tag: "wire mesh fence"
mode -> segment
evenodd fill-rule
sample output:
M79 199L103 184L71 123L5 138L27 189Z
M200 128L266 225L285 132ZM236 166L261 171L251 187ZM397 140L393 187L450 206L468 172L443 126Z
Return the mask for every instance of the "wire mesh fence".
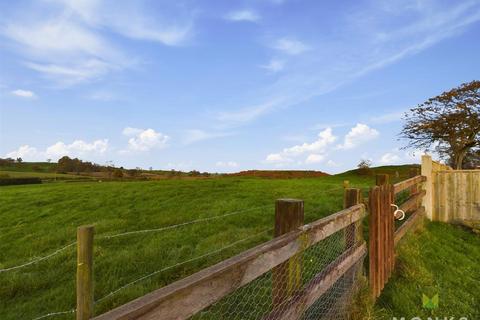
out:
M348 319L350 303L355 293L357 278L361 273L363 266L363 258L356 261L343 273L337 271L355 248L363 241L360 235L360 223L356 222L353 228L345 228L333 234L309 248L305 242L305 249L288 260L244 286L223 298L208 308L191 317L192 320L235 319L242 320L269 319Z

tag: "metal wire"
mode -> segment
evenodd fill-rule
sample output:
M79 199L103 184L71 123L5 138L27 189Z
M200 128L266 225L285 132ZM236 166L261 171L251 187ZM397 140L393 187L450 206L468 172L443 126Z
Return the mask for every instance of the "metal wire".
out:
M67 314L74 313L76 312L76 309L70 309L72 310L57 312L49 313L38 317L31 320L37 320L46 318L55 316Z
M267 207L272 205L266 205L248 209L231 212L223 215L219 215L211 217L199 219L194 220L174 225L158 228L152 229L148 229L132 231L111 235L100 235L95 237L95 239L108 239L130 235L144 233L159 232L173 229L193 224L200 223L213 220L235 215ZM48 255L28 262L23 264L7 268L0 269L0 273L14 270L24 268L50 258L62 252L68 248L76 244L76 241L56 250L52 253Z
M42 257L39 258L23 264L3 269L0 269L0 273L14 270L26 267L37 263L52 257L58 254L59 254L68 248L76 244L78 242L73 242L61 248L46 256Z
M218 219L239 214L267 207L271 207L271 205L265 205L248 209L235 211L222 215L218 215L210 217L198 219L178 224L159 228L139 230L126 232L112 235L105 235L96 237L96 239L109 239L124 236L143 233L158 232L177 228L189 225Z
M358 224L354 223L350 228L346 228L335 233L291 258L287 261L242 287L229 294L206 309L191 317L191 320L242 320L275 319L281 318L295 305L293 314L289 312L288 319L334 319L343 320L348 318L349 310L359 275L363 265L363 259L358 260L341 276L313 303L306 305L302 295L303 290L323 277L328 278L337 265L341 256L346 250L360 241L358 237ZM302 310L299 314L295 315L298 310Z
M270 232L274 229L268 229L250 236L234 242L228 245L216 250L211 251L207 253L194 258L189 259L173 265L160 269L148 274L128 283L97 300L94 302L96 303L100 302L114 295L124 289L128 287L151 277L155 275L173 268L210 256L225 250L246 241L268 232Z

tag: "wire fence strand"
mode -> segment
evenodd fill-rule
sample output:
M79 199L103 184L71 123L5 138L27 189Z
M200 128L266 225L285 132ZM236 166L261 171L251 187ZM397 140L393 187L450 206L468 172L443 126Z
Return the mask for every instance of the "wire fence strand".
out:
M198 219L178 224L168 226L159 228L130 231L122 233L110 235L105 235L96 237L96 239L108 239L125 236L129 235L145 233L158 232L164 231L181 227L193 224L204 222L218 219L243 213L260 209L273 206L271 205L265 205L248 209L240 210L221 215L218 215L210 217Z
M95 301L95 305L96 304L112 296L126 288L139 282L149 278L155 275L173 268L210 256L218 253L227 249L254 238L262 234L273 231L271 227L270 229L264 230L263 231L242 239L236 241L228 245L223 247L216 250L211 251L207 253L194 258L189 259L181 262L155 271L130 282L102 297Z
M0 273L14 270L26 267L37 263L50 258L54 256L63 252L63 251L76 244L78 242L74 242L69 244L61 248L56 250L52 253L43 257L30 261L21 265L19 265L3 269L0 269Z
M189 225L218 219L239 214L260 209L265 208L272 205L265 205L261 206L232 212L222 215L220 215L204 218L198 219L174 225L158 228L152 229L148 229L132 231L111 235L101 235L94 238L96 239L108 239L130 235L136 234L158 232L169 230ZM40 262L50 258L62 252L68 248L76 244L76 241L56 250L52 253L47 255L20 265L10 267L2 269L0 269L0 273L11 271L23 268Z
M51 317L56 316L67 314L75 313L76 311L76 309L71 309L71 310L56 312L49 313L35 318L31 320L38 320Z

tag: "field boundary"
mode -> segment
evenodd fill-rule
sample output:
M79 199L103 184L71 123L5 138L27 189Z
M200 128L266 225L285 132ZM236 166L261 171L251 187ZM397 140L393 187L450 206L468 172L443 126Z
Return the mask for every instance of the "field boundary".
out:
M187 319L212 306L241 288L250 284L268 273L272 272L272 310L263 316L264 319L283 319L298 318L335 286L336 282L344 276L369 253L370 286L373 297L378 297L391 275L395 266L394 249L404 235L418 224L425 210L419 205L426 193L421 187L427 178L414 172L411 178L392 185L386 175L377 175L377 186L370 189L368 206L370 211L369 248L361 237L358 226L367 215L365 204L361 203L361 190L352 188L345 188L344 203L345 209L309 224L303 226L303 201L289 199L277 200L275 229L277 237L242 253L157 290L98 316L93 320L134 319ZM305 252L338 232L343 232L344 246L341 253L310 280L301 285L298 278L292 275L292 268L302 274L302 262L298 261ZM400 211L413 212L403 224L395 230L393 203L396 195L409 192L408 198L400 206Z

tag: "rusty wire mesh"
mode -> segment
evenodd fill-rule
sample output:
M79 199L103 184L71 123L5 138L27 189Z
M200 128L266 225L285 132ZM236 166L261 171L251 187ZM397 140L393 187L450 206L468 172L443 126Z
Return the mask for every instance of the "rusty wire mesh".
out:
M357 261L342 275L335 281L317 291L321 293L316 300L307 302L304 293L310 285L328 277L332 271L347 254L348 248L355 247L363 241L361 234L361 222L356 223L331 235L318 243L307 248L287 261L226 296L209 307L190 318L194 320L202 320L225 319L233 320L266 319L281 319L285 317L289 319L348 319L352 300L357 288L357 281L363 269L363 258Z

